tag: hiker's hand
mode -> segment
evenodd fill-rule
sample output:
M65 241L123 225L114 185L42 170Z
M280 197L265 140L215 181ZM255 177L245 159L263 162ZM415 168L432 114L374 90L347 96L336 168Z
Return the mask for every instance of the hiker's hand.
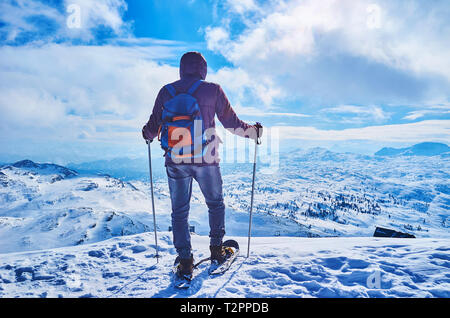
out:
M257 137L253 138L257 141L258 141L258 139L262 137L263 133L263 125L262 127L261 123L258 122L254 125L253 126L256 131L255 136Z
M147 143L150 143L154 140L149 136L148 131L147 125L143 125L145 126L142 129L142 135L144 139L145 139Z

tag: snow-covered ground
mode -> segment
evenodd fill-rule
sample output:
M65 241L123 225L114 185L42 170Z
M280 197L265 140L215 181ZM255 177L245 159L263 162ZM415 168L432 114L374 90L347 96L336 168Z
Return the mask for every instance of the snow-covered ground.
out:
M155 258L153 233L147 233L113 238L97 243L41 251L3 254L0 260L0 297L217 297L450 297L450 240L442 239L339 238L314 238L260 237L252 239L251 256L246 258L246 237L236 237L243 250L230 270L221 276L210 278L207 273L208 264L201 265L198 274L190 290L176 290L171 283L171 265L175 257L175 252L168 232L162 232L159 237L161 257L158 264ZM194 235L192 239L196 260L208 255L208 237Z

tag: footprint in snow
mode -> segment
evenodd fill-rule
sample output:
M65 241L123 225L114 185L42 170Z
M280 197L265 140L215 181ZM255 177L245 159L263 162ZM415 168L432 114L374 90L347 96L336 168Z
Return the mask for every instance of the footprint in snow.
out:
M134 258L123 255L119 257L120 261L124 262L128 262L135 261L135 259Z
M428 257L431 259L437 258L438 259L449 261L450 261L450 255L446 254L439 253L435 253L431 255Z
M371 265L370 263L363 260L357 259L349 259L348 261L348 265L350 268L359 269L363 269L368 267Z
M137 246L133 246L131 249L134 254L141 253L147 250L148 249L144 246L140 245L135 245Z
M332 270L338 270L342 268L345 263L345 261L348 259L345 257L330 257L332 258L328 258L320 259L319 262L324 266Z
M280 277L275 280L275 284L279 286L283 286L291 284L291 281L284 277Z
M315 281L308 281L301 284L309 291L314 292L318 291L323 287L320 284Z
M263 270L257 269L253 269L255 270L251 270L250 273L251 276L256 279L264 279L270 277L270 274L267 272Z
M103 251L99 250L91 250L93 251L89 251L88 254L89 256L98 258L102 258L106 257L105 253Z
M373 273L359 270L357 270L347 274L343 274L337 275L337 277L340 283L345 286L353 286L357 285L366 286L368 277Z
M18 282L22 282L27 280L31 280L33 279L35 275L34 270L32 267L22 267L15 269L15 274L17 283Z

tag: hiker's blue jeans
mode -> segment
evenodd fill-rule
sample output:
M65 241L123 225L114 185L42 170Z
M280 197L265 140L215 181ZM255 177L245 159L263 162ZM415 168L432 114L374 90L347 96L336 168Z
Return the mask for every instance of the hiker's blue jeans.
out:
M168 165L166 168L172 206L172 223L173 239L174 245L178 253L181 258L189 258L191 255L191 241L188 221L193 178L197 181L205 199L208 209L210 231L209 236L211 245L221 245L225 232L225 208L222 190L222 179L219 165L207 165L201 166L182 164L178 165Z

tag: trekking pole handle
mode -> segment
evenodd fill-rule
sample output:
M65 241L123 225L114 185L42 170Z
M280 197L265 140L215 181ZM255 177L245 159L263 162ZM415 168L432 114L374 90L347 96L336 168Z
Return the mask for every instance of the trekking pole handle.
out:
M257 145L260 145L261 143L260 129L262 129L262 127L261 123L257 122L256 123L254 126L256 130L257 136L256 135L256 140L255 140Z

